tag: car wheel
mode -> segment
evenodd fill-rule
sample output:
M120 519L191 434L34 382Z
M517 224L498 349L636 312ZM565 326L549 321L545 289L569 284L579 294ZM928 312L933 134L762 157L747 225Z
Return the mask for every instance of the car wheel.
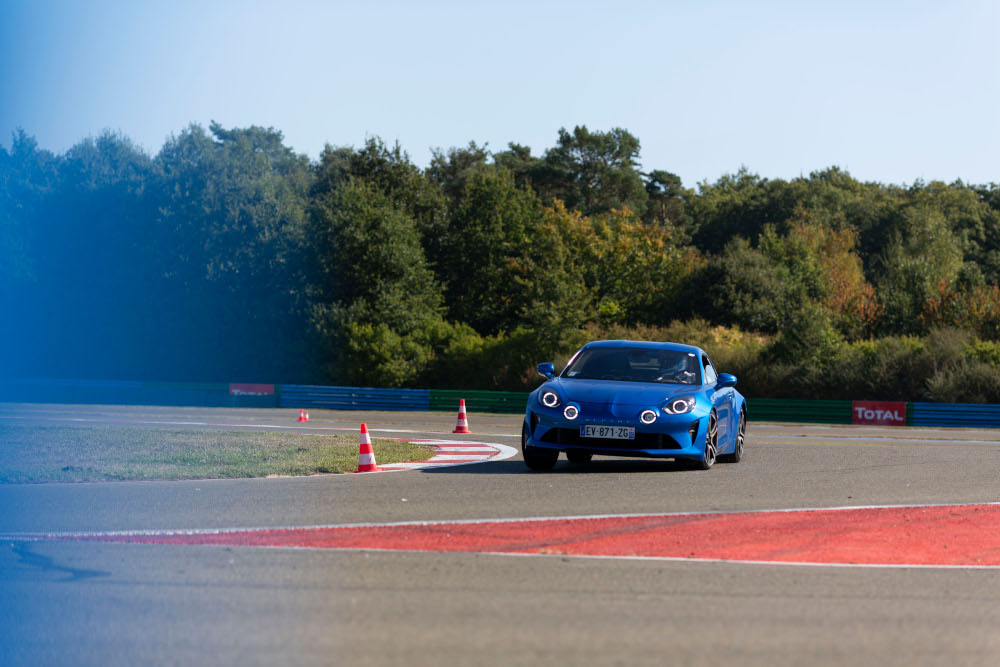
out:
M592 459L593 455L592 453L576 450L571 450L566 453L567 458L571 463L580 465L589 463Z
M704 455L703 459L696 461L694 467L701 470L707 470L712 467L716 460L718 448L718 420L716 411L713 409L709 418L704 450Z
M558 458L559 452L556 450L551 450L534 447L527 445L527 426L522 426L522 440L521 447L524 461L528 468L535 470L549 470L554 466Z
M725 463L736 463L741 461L744 452L746 427L746 412L741 410L736 437L735 447L733 452L729 454L719 456L717 461Z

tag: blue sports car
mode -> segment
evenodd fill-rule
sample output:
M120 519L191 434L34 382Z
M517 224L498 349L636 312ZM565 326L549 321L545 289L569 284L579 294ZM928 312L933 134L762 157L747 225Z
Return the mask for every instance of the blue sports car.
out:
M745 398L735 388L736 376L717 372L707 354L698 347L669 343L614 340L590 342L574 355L558 377L551 362L538 365L537 371L548 379L529 396L522 432L522 450L525 463L533 470L551 469L563 450L571 463L588 463L594 454L667 458L688 462L697 469L710 469L715 462L738 462L743 457L747 411Z

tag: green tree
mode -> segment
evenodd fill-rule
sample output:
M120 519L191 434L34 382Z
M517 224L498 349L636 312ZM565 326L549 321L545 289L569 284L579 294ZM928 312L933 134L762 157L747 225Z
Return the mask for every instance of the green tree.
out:
M498 152L493 157L495 165L505 168L510 174L519 188L534 189L540 193L549 200L555 196L553 188L546 185L550 175L542 157L532 155L529 147L510 142L506 151Z
M715 323L738 326L746 330L768 333L776 333L790 307L788 289L791 279L789 270L769 257L742 237L736 237L728 243L721 254L710 259L706 264L691 275L681 302L689 305L692 315L699 315Z
M885 331L896 334L917 333L921 329L920 316L928 299L934 297L938 284L954 281L962 265L962 254L945 218L939 211L922 207L911 207L904 211L905 233L897 236L882 252L883 270L876 287L884 310L882 325Z
M0 320L0 376L28 377L46 372L38 362L49 359L54 343L51 321L53 310L47 306L54 294L42 288L41 281L50 265L42 255L52 219L47 212L47 201L58 182L58 159L50 153L39 149L34 138L19 129L13 133L10 152L0 146L0 309L5 314Z
M532 235L542 221L542 208L535 194L516 186L509 172L500 167L474 173L469 180L460 204L449 222L449 227L441 240L443 259L437 266L439 275L444 277L449 317L468 324L482 334L492 334L502 330L512 331L518 325L525 306L525 295L511 275L523 273L522 259Z
M552 197L563 200L568 208L578 210L588 216L626 208L639 215L644 214L648 195L638 169L640 144L637 138L622 128L615 128L607 132L592 132L585 126L576 126L572 133L560 128L557 145L546 152L544 164L547 169L546 178L536 189L545 201Z
M698 195L692 199L688 208L696 229L693 242L701 250L715 254L720 252L734 237L739 236L755 244L767 224L778 224L788 219L794 211L795 196L783 181L770 181L742 167L736 174L726 174L713 184L699 183Z
M441 236L446 233L448 210L447 200L439 185L433 182L414 164L398 143L390 148L380 139L376 137L368 139L360 149L326 146L315 169L315 182L312 192L313 198L321 198L352 182L364 183L385 196L414 220L418 237L431 264L447 261L440 243Z
M448 334L441 316L441 290L426 262L413 218L388 196L371 184L357 181L346 184L317 201L313 211L313 224L320 249L318 294L312 318L323 343L328 375L338 381L369 386L401 386L414 382L433 357L436 344Z
M158 185L158 217L149 231L159 247L171 247L171 253L159 252L155 269L165 278L163 298L166 311L185 312L188 316L169 327L174 343L167 349L176 350L179 358L168 360L179 368L187 368L189 379L231 379L233 375L281 379L309 377L311 362L308 341L305 257L307 197L312 177L307 160L282 147L283 136L275 130L255 127L225 131L215 124L211 135L195 124L168 140L155 159L161 173ZM184 358L185 351L189 358L201 360L196 367Z
M700 261L697 254L678 248L671 228L647 225L626 210L589 218L589 234L582 236L575 242L584 247L586 255L581 263L584 280L598 303L598 317L604 324L621 323L666 324L676 315L679 292L685 281Z
M428 179L439 187L453 203L457 203L464 193L467 182L471 176L487 167L490 154L485 145L481 146L471 141L466 148L451 148L446 153L440 150L433 150L430 164L425 172Z
M686 244L690 242L695 231L694 222L686 210L685 203L692 193L683 187L680 177L675 174L661 170L654 170L645 176L645 187L648 197L646 211L642 218L647 224L670 227L675 230L676 242Z

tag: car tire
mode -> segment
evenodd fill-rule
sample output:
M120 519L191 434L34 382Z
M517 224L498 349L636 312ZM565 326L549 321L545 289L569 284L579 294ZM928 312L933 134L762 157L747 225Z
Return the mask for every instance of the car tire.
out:
M705 445L702 459L696 460L694 464L695 469L706 470L710 469L716 461L718 449L718 419L716 411L713 409L710 415L706 434Z
M576 450L571 450L566 452L567 459L573 464L582 465L589 463L592 459L593 453Z
M527 444L527 427L523 425L521 447L524 461L528 468L534 470L550 470L554 466L558 459L559 452L556 450L551 450L533 447Z
M718 461L722 463L737 463L741 461L744 453L746 426L746 414L744 410L741 410L737 431L734 449L732 453L718 456Z

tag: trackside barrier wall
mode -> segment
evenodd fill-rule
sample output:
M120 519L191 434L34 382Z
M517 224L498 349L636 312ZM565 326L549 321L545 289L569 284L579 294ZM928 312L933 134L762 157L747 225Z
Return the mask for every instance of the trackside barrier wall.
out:
M852 424L852 401L846 400L773 399L759 399L747 398L748 420L755 421L797 422L831 424Z
M467 412L482 412L516 414L524 412L529 392L475 391L449 390L432 390L430 392L430 411L454 412L458 410L460 400L465 399Z
M209 407L277 407L277 396L230 396L228 384L214 383L187 383L65 380L54 379L0 380L0 401L47 403L151 405Z
M281 385L276 387L279 407L298 408L321 408L345 410L374 410L429 411L430 391L423 389L397 389L342 387L307 385Z
M926 403L915 402L909 405L912 416L912 426L918 426L975 427L1000 428L1000 405L994 404L960 404Z
M465 399L467 411L517 414L524 410L528 392L515 392L337 387L309 385L275 385L273 396L230 395L229 384L33 379L0 380L0 402L155 405L218 407L257 407L318 408L349 410L393 410L457 412L460 399ZM765 421L846 424L852 423L852 402L844 400L767 399L748 398L748 416L751 421ZM953 404L918 402L907 404L907 424L915 426L1000 428L1000 404Z

